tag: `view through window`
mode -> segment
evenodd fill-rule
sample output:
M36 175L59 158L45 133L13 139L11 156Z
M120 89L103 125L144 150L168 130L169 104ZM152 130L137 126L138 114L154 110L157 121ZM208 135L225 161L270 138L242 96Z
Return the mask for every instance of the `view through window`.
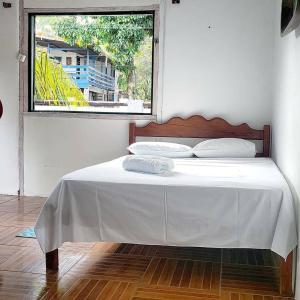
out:
M109 14L61 14L51 15L35 14L30 16L31 28L31 55L32 59L30 75L31 81L31 88L30 111L56 111L102 113L147 114L152 114L153 86L153 53L154 11L144 11L142 12L124 12Z

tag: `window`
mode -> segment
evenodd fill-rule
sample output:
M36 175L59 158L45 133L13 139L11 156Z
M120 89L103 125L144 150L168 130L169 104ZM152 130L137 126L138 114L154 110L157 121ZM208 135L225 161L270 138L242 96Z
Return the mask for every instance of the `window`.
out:
M62 58L60 57L55 56L55 57L52 58L54 62L61 63Z
M155 53L154 49L155 11L147 11L122 12L69 14L62 13L52 14L47 13L29 14L30 34L29 51L31 55L30 79L29 106L30 111L99 113L152 115L154 99L154 80Z
M66 64L67 66L72 65L72 57L66 57Z

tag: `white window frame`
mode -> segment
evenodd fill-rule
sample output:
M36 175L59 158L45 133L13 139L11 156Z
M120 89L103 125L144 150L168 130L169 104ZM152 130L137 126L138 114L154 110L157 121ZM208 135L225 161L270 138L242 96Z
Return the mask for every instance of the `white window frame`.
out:
M93 8L74 8L70 9L60 8L27 8L23 9L23 13L20 12L20 53L28 58L20 66L20 112L24 115L28 115L44 117L61 117L76 118L109 119L142 120L156 120L158 112L158 87L159 65L159 43L160 21L160 10L159 5L151 5L147 6L132 6ZM154 11L154 20L153 67L153 77L152 114L143 114L105 113L67 112L52 112L44 111L46 112L29 111L29 106L31 86L29 86L29 76L32 76L32 72L29 74L30 65L32 61L31 53L29 53L29 40L30 42L29 29L30 24L29 17L30 14L52 14L59 13L63 14L74 13L97 13L131 11L150 11L150 10Z

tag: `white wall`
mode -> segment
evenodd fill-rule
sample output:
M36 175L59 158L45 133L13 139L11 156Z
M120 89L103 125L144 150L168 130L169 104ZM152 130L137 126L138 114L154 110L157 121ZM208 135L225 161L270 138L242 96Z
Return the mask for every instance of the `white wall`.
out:
M1 2L0 13L0 99L2 100L4 108L4 113L2 119L0 119L0 194L16 194L19 188L18 177L18 119L19 104L18 99L18 63L17 59L18 47L18 27L17 23L18 17L18 1L12 1L13 7L9 9L4 9Z
M209 117L220 115L233 123L247 122L257 128L266 123L270 123L271 116L273 57L273 0L182 0L180 5L172 5L170 0L162 0L161 29L165 36L165 41L161 38L159 86L159 120L164 120L174 115L186 116L199 113ZM24 149L25 165L25 195L48 195L62 175L75 169L108 160L126 153L129 121L115 120L97 120L25 116L25 145ZM25 7L83 7L121 5L145 5L161 2L158 0L89 0L85 1L57 0L25 0ZM14 93L6 88L6 92L10 94L10 98L14 98ZM16 18L11 18L12 22L16 22Z
M179 6L173 5L167 0L165 44L165 63L163 101L163 118L178 114L187 115L201 113L210 116L222 116L233 122L248 122L253 126L257 127L270 122L270 115L272 84L273 26L273 0L259 0L182 0Z
M125 154L126 152L125 146L128 142L128 130L127 121L62 118L26 117L25 121L25 191L26 195L47 195L63 174L82 167L100 163Z
M88 8L99 7L126 6L130 5L131 6L139 6L155 4L160 3L160 0L83 0L85 1L79 0L62 0L64 1L58 0L24 0L24 7L27 8Z
M299 220L300 174L300 141L299 137L300 121L300 26L296 31L291 33L283 38L280 37L280 0L276 0L275 38L276 42L275 68L274 72L275 76L274 89L274 101L272 121L273 129L273 135L272 133L273 143L272 154L274 159L285 176L289 183L294 195L297 217ZM300 299L300 258L298 254L298 267L296 285L296 299ZM300 228L297 230L300 232Z

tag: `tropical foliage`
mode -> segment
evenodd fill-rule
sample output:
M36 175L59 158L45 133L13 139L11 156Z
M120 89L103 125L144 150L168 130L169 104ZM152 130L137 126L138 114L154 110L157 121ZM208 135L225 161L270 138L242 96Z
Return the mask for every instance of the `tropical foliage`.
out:
M116 70L120 72L120 76L118 82L120 90L127 94L129 98L136 97L142 99L149 99L149 89L151 89L151 73L148 66L152 67L152 50L153 16L149 14L133 14L129 15L116 15L94 16L66 16L57 18L54 23L54 27L57 35L65 40L69 44L92 48L96 51L104 53L112 62ZM147 55L142 51L147 50Z
M84 96L80 89L78 89L76 85L63 69L61 65L56 63L48 57L47 52L40 50L36 52L35 65L35 100L49 101L49 104L60 105L62 101L66 105L81 106L85 106L89 104L84 100Z
M150 100L152 95L152 38L147 37L141 45L139 51L135 55L134 59L135 73L134 97L140 99L146 100Z

